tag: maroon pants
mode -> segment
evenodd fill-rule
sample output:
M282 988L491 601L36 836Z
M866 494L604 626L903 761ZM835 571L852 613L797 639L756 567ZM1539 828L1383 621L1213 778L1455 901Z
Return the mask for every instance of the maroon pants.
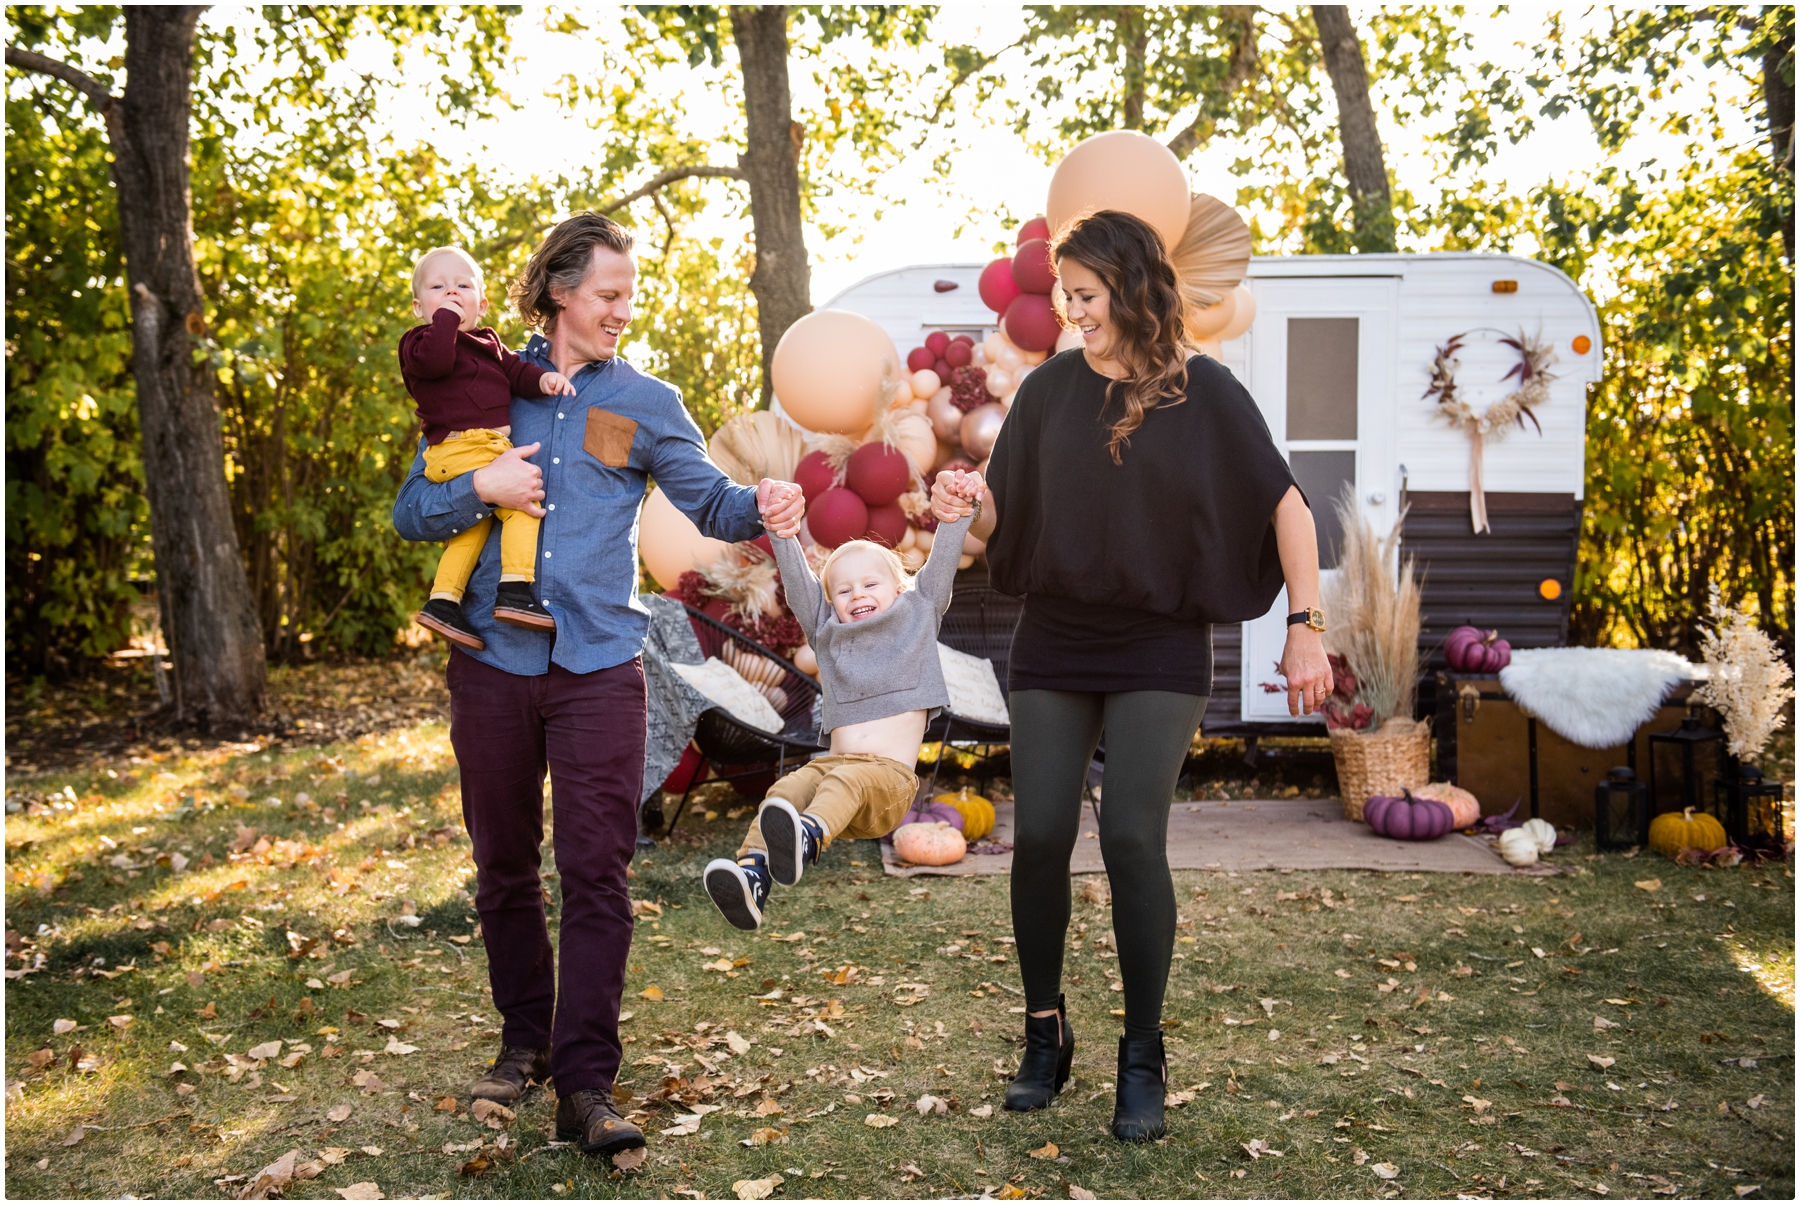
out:
M460 768L464 816L478 872L476 903L488 956L494 1005L503 1018L503 1043L528 1047L553 1046L552 1072L558 1094L612 1087L621 1059L618 1018L633 927L626 875L634 848L646 742L645 684L640 660L582 675L554 666L542 677L510 674L453 651L447 673L452 707L451 739ZM540 873L545 769L553 782L554 853L562 884L560 992L548 933Z

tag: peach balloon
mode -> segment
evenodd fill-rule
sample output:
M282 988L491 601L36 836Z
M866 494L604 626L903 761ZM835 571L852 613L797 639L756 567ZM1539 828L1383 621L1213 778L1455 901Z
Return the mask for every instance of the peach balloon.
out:
M965 534L963 548L964 553L968 555L980 555L985 553L986 543L970 534Z
M1160 234L1167 248L1178 245L1188 221L1190 206L1189 184L1184 169L1173 153L1155 139L1137 131L1121 130L1092 135L1073 148L1056 167L1048 191L1046 211L1051 228L1059 231L1075 218L1103 210L1120 210L1144 220Z
M1001 406L1002 410L1009 413L1016 399L1017 391L1015 390L999 400L998 404Z
M959 557L958 564L958 570L965 570L973 566L976 558L972 555L965 553Z
M693 522L674 505L661 489L652 491L645 500L639 520L639 551L651 575L664 590L675 588L682 574L709 563L732 547L728 542L704 536Z
M1237 338L1246 333L1253 322L1256 314L1256 301L1253 293L1247 284L1240 283L1233 291L1231 295L1235 302L1235 311L1230 322L1216 337L1222 342Z
M1203 309L1188 309L1185 314L1186 327L1190 338L1196 341L1207 341L1221 338L1221 333L1232 322L1237 310L1237 298L1235 291L1226 293L1219 302Z
M951 400L950 391L944 388L930 399L927 405L927 415L937 440L953 444L957 440L963 413Z
M911 387L910 377L902 376L896 381L894 397L890 403L890 409L902 408L915 400L916 396Z
M770 372L774 390L784 410L798 424L809 431L859 435L871 425L886 385L897 380L904 370L890 336L872 319L848 311L824 309L804 315L785 331L771 359Z
M1006 417L1006 411L996 403L988 403L974 409L963 417L960 432L960 443L973 460L985 460L991 453Z
M1002 333L996 331L988 336L982 344L982 348L989 362L997 362L1003 350L1010 345Z
M937 448L934 426L926 414L909 411L893 420L892 427L895 445L906 458L913 471L914 476L921 477L930 470Z
M924 369L913 373L910 379L910 388L915 396L930 398L945 384L933 369Z

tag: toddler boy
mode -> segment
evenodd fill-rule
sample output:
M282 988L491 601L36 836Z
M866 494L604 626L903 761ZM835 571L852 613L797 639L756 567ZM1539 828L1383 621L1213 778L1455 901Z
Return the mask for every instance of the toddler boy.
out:
M716 858L703 871L706 889L727 920L740 930L758 929L772 881L791 887L834 838L877 839L892 831L913 803L919 783L913 769L927 724L949 701L936 650L939 627L972 515L938 527L927 562L914 579L891 548L865 540L849 541L829 554L815 578L797 539L775 536L772 543L788 602L817 657L823 693L823 731L830 734L830 751L772 785L736 859ZM947 489L979 510L984 486L979 473L958 472Z
M425 476L438 484L484 467L511 448L509 410L513 397L576 393L563 375L533 366L505 347L494 330L476 325L488 307L482 270L462 248L439 247L423 255L413 272L413 313L424 321L400 337L399 359L405 385L415 401L426 441ZM501 576L492 617L499 622L554 633L555 619L533 596L539 519L524 511L497 507L492 515L460 533L444 546L429 600L414 621L458 645L479 651L486 644L469 626L461 601L495 517L501 522Z

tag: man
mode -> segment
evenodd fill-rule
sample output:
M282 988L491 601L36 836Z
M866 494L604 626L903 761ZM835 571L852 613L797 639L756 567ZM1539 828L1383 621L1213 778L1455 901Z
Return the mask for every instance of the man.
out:
M521 316L538 331L521 354L527 362L563 374L576 395L512 401L513 448L484 468L439 484L425 478L423 456L417 456L394 507L395 529L407 540L443 542L503 506L541 515L536 582L539 603L556 617L555 634L493 622L490 614L501 571L498 535L491 535L469 582L470 620L485 649L453 649L447 675L452 704L451 740L460 766L464 814L478 871L477 897L495 1006L504 1018L500 1054L471 1095L512 1105L533 1081L555 1078L557 1137L603 1155L645 1144L642 1131L616 1113L610 1096L621 1058L617 1023L633 926L625 872L634 848L646 739L645 687L639 655L648 617L637 599L636 523L648 476L709 536L732 541L797 530L804 503L796 486L765 480L755 489L735 485L707 459L702 437L673 388L616 357L631 312L636 272L630 234L602 215L584 212L552 229L511 291ZM556 861L563 889L560 992L546 926L539 870L545 769L552 775Z

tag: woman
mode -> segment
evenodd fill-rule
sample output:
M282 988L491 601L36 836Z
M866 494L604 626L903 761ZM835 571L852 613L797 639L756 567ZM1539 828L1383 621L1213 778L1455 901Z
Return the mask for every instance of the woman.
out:
M1281 665L1293 714L1311 713L1332 691L1320 635L1317 546L1311 514L1251 397L1227 370L1188 345L1173 270L1157 232L1134 216L1106 210L1072 224L1053 244L1059 312L1084 343L1035 368L1021 387L988 466L991 497L970 532L985 540L993 585L1027 600L1012 646L1010 677L1016 824L1010 899L1027 1001L1026 1050L1005 1107L1020 1111L1047 1107L1068 1077L1074 1044L1060 983L1070 905L1069 859L1078 834L1081 791L1097 742L1106 741L1106 771L1099 837L1113 895L1114 924L1125 997L1125 1034L1119 1041L1114 1136L1143 1142L1163 1135L1165 1062L1159 1022L1175 936L1176 906L1166 853L1167 818L1176 781L1211 690L1211 623L1245 621L1266 613L1284 583L1295 608ZM940 517L959 517L971 509L938 486L932 496Z

